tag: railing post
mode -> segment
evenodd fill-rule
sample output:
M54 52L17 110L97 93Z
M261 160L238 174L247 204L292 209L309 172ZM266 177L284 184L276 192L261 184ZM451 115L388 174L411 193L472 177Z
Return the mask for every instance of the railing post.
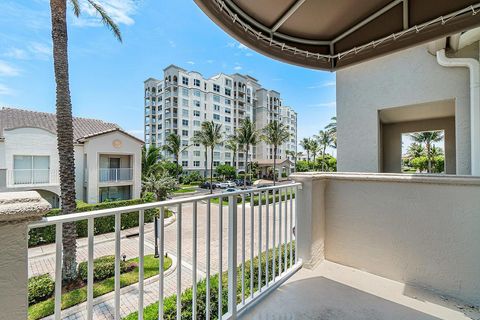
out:
M296 200L297 224L295 227L295 234L296 244L298 251L296 253L303 262L303 266L307 268L312 268L318 263L324 260L325 238L325 191L326 179L320 174L311 174L307 173L303 174L298 173L290 177L296 181L303 184L297 188Z
M50 210L50 205L37 192L31 191L26 192L18 192L0 193L0 255L3 259L0 259L0 310L2 319L27 319L27 315L28 303L27 299L28 293L27 287L28 279L28 223L31 221L39 220L43 214Z
M228 312L230 316L230 319L236 319L237 311L237 243L237 205L236 200L237 196L229 196L228 223Z

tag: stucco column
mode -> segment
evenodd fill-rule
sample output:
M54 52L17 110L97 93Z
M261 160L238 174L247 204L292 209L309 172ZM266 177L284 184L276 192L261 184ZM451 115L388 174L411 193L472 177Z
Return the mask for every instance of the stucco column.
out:
M51 209L50 204L34 191L27 192L14 192L0 193L0 307L0 318L13 320L27 319L28 299L27 301L28 263L28 222L40 219L44 213Z
M298 255L303 261L304 268L312 268L318 263L324 260L325 244L325 190L326 180L321 174L297 173L290 177L294 180L303 184L299 187L296 204L298 206L297 211L297 225L295 230L298 250Z

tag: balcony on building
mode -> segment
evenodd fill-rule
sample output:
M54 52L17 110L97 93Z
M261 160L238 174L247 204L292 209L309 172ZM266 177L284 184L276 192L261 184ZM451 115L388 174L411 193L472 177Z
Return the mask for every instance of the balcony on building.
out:
M132 155L117 155L101 154L99 164L99 183L120 183L125 182L132 181L133 177Z

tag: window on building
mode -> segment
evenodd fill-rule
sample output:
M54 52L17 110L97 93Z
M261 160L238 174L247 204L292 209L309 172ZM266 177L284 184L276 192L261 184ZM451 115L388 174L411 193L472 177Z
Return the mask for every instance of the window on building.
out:
M200 155L200 151L196 150L194 152L193 150L193 155L196 157L200 157L201 153Z
M231 157L231 153L229 152L225 152L225 158L230 158Z
M198 100L194 100L194 106L196 107L200 107L200 101Z
M231 114L231 109L229 108L225 108L225 113L227 114Z
M188 167L188 161L182 161L182 167Z
M194 161L194 167L200 167L200 161Z
M182 76L182 83L183 85L187 85L189 84L189 80L188 77Z
M220 102L220 96L218 95L213 95L213 101L216 102Z
M220 115L218 114L213 114L213 119L216 120L220 120Z
M201 122L198 120L194 120L193 123L194 126L201 126Z
M231 89L225 88L225 95L230 96L231 94Z
M225 99L225 104L227 105L231 105L231 100L229 99Z
M187 137L189 135L189 131L187 130L182 130L182 136Z
M216 111L220 111L220 106L216 104L214 104L214 110Z
M189 125L189 121L184 119L182 121L182 125L184 126L188 126Z
M215 167L219 166L220 162L218 161L214 161L213 163L214 167Z
M181 142L182 146L188 146L189 141L187 140L182 140Z
M225 130L226 132L230 132L231 131L231 127L229 126L225 126Z
M232 80L230 79L225 79L225 85L229 87L233 86L232 85Z
M188 107L189 104L187 103L189 102L188 99L182 99L182 106L184 107Z
M199 97L201 96L201 94L200 90L195 90L193 91L194 95L194 96Z
M213 91L216 92L220 92L220 86L217 84L213 84Z
M219 157L220 159L220 152L216 151L214 153L214 158L218 159Z
M200 111L196 110L195 111L194 109L193 114L195 117L200 117Z
M189 96L189 89L187 88L182 88L182 95L185 96Z
M226 123L230 123L231 122L231 118L229 117L225 117L225 121Z
M239 167L243 167L244 166L244 162L238 162Z
M194 85L198 87L200 87L201 84L199 79L194 79L193 82L194 80Z
M185 158L188 157L188 152L189 151L186 150L182 151L181 155L183 155L181 156Z
M182 109L182 116L187 117L189 116L189 110L185 109Z
M36 156L14 155L14 161L13 165L14 171L14 184L28 184L49 183L50 173L50 156Z

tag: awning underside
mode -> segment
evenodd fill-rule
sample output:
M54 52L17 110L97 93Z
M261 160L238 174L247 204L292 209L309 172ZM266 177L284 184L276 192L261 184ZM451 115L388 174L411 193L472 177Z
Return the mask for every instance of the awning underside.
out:
M334 0L195 0L202 10L216 23L240 42L261 53L286 62L317 69L332 70L418 44L463 31L480 25L480 2L465 0Z

